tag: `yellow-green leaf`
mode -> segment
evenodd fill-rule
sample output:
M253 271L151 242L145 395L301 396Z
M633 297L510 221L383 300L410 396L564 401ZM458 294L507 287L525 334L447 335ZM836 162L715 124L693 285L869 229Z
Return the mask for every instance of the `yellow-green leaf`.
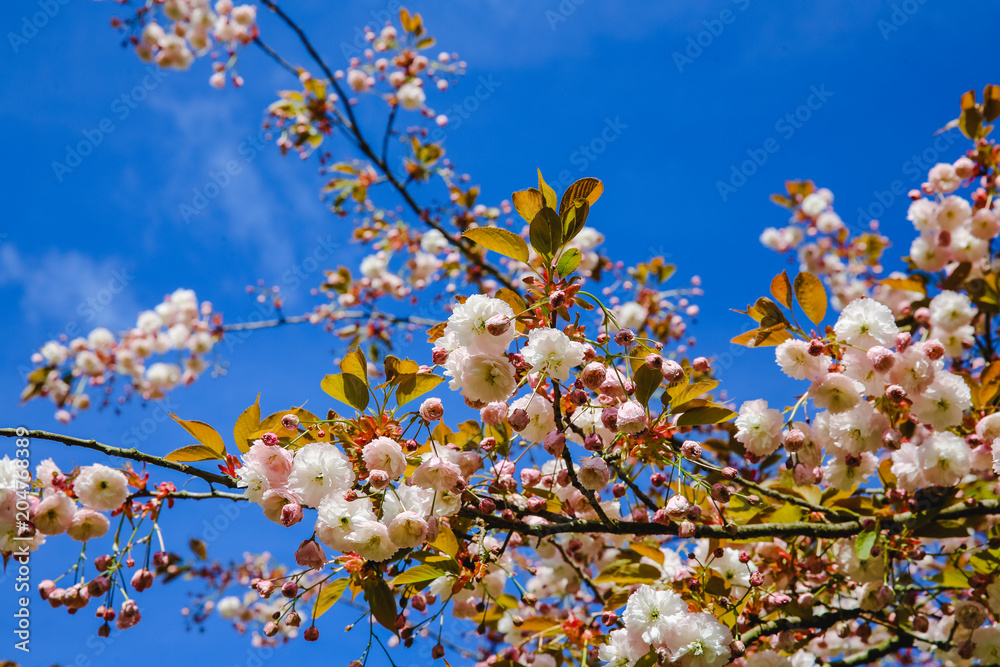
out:
M583 198L587 200L588 204L592 206L599 198L603 192L603 183L598 179L589 177L578 180L569 186L563 195L560 203L559 214L563 215L572 204L579 199Z
M438 535L434 542L431 543L431 546L448 555L454 558L458 552L458 541L452 530L448 526L438 523Z
M680 405L703 395L715 389L720 382L716 380L703 380L685 386L683 390L676 394L673 401L676 405Z
M332 397L360 411L364 411L369 402L369 395L368 388L359 378L352 374L331 374L324 377L321 383L321 388Z
M182 462L193 462L211 460L219 460L224 458L224 453L221 454L210 448L204 445L196 444L182 447L167 454L164 458L169 461Z
M366 586L364 592L372 614L381 625L394 633L398 632L395 626L397 615L396 599L384 579L378 579L372 584Z
M409 568L395 577L391 583L395 586L418 583L436 579L449 573L430 565L422 564Z
M530 223L541 209L545 206L545 201L541 192L534 188L512 193L513 204L518 213L526 222Z
M418 373L401 378L396 393L397 404L401 406L414 399L436 388L440 383L444 381L443 377L435 375L431 373Z
M790 310L792 307L792 286L786 271L782 271L779 275L775 276L772 280L770 288L771 293L777 301Z
M179 424L200 443L217 455L215 458L223 458L226 453L224 442L220 434L213 428L204 422L181 419L171 412L169 416Z
M644 407L648 407L648 404L651 397L659 387L663 379L662 373L658 370L652 369L644 364L638 366L635 370L633 379L635 384L635 397Z
M244 453L248 451L253 441L252 434L258 430L260 423L260 408L259 403L260 393L258 393L254 404L243 411L235 424L233 433L235 442L238 449Z
M570 248L562 253L555 269L561 277L566 277L572 274L580 264L582 259L582 252L576 248Z
M697 407L682 414L678 419L677 426L686 426L707 425L720 423L734 418L736 413L726 408L719 406L705 406L701 407Z
M797 275L794 282L794 291L796 299L806 316L815 324L821 323L825 316L827 308L827 295L820 279L808 272L804 272Z
M555 212L558 206L558 202L555 191L544 181L542 174L539 167L538 172L538 190L543 194L546 206Z
M562 244L562 223L555 211L549 208L542 208L531 222L529 228L529 233L532 247L542 256L550 258L558 251Z
M463 236L488 249L515 260L526 263L529 257L528 245L522 237L508 230L496 227L480 227L463 232Z
M368 384L368 376L367 361L364 354L358 345L346 355L340 364L340 368L343 373L352 375L358 378L367 386Z
M346 590L350 581L350 577L343 577L328 582L317 596L315 600L313 612L313 618L315 619L320 617L338 601Z
M386 380L390 385L395 384L398 379L404 376L415 374L419 371L419 366L415 361L409 360L400 360L397 356L390 355L385 358L384 365Z

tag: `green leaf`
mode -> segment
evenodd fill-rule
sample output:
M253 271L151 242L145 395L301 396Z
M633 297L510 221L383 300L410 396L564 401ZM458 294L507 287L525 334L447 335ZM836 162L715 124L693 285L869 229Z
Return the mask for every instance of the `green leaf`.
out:
M872 548L876 541L878 534L877 530L865 530L858 534L855 541L855 548L857 555L860 560L866 560L870 557Z
M258 393L254 404L243 411L234 426L233 434L236 445L240 451L244 453L248 451L253 442L253 434L258 430L260 423L260 410L259 403L260 393Z
M538 172L538 190L543 194L546 207L551 208L554 213L557 208L558 202L555 191L544 181L539 167Z
M562 245L562 223L555 211L549 208L542 208L530 223L529 230L531 244L538 253L547 258L551 258Z
M446 575L449 573L430 565L422 564L410 568L396 576L391 582L393 586L397 586L418 583L435 579Z
M183 420L171 412L169 416L179 424L200 443L217 455L213 458L224 458L226 450L222 437L214 428L203 422L191 420Z
M396 392L397 405L401 406L418 397L436 388L440 383L444 381L444 378L431 373L418 373L413 375L409 375L401 379Z
M363 352L359 346L349 352L340 363L340 368L343 373L355 376L367 386L368 384L368 376L367 361Z
M694 408L682 414L678 419L677 426L686 426L709 425L723 422L734 418L737 413L720 406L705 406Z
M164 457L167 461L184 462L193 462L211 460L219 460L224 459L224 454L220 454L214 450L204 445L196 444L182 447L171 452Z
M573 273L579 265L582 259L582 253L576 248L571 248L562 253L556 267L556 271L563 277L567 277Z
M332 374L324 377L321 383L322 389L332 397L360 411L364 411L368 404L370 398L367 385L353 374Z
M529 256L528 245L522 237L508 230L496 227L480 227L463 232L463 236L488 249L521 262L527 263Z
M635 370L633 380L635 384L635 397L644 407L648 407L648 404L651 397L659 387L663 379L662 373L658 370L652 369L642 363Z
M794 282L794 293L799 304L806 316L815 324L819 324L825 317L827 306L827 295L821 281L810 273L804 272L797 275Z
M317 596L315 600L313 612L313 618L317 619L333 606L342 596L348 587L350 581L350 577L343 577L328 582Z
M381 625L395 634L397 630L395 624L397 613L396 600L387 583L383 579L379 579L374 583L365 587L365 598L369 605L373 616Z

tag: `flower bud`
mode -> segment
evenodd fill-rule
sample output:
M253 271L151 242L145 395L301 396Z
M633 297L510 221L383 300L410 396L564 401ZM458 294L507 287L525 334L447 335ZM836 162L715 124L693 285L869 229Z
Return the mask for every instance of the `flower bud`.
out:
M945 354L945 349L942 343L936 339L931 339L923 343L922 349L924 353L930 360L935 361L942 358Z
M281 420L282 427L290 431L297 431L301 421L297 415L290 413L283 416Z
M660 355L651 353L645 356L644 362L645 366L651 369L659 371L662 369L663 364L664 360Z
M882 346L874 346L868 350L867 355L868 359L877 373L886 373L892 368L895 362L895 357L892 351Z
M695 535L695 525L690 521L685 520L680 523L678 529L678 536L683 539L693 538Z
M267 637L274 637L278 632L278 625L273 621L269 621L264 625L263 630L263 634Z
M445 364L449 356L449 351L439 347L432 348L432 360L435 365L441 365Z
M905 389L899 385L889 385L886 389L885 394L888 399L898 404L905 400L907 395Z
M897 351L901 353L905 351L909 346L911 344L912 338L911 334L908 332L901 332L897 335L896 342L896 347Z
M297 503L289 503L282 507L280 521L283 526L288 527L296 524L302 520L303 516L303 509L301 505Z
M560 457L562 454L565 447L566 441L565 435L561 432L557 431L551 431L546 436L543 442L543 446L546 452L555 457Z
M281 588L281 594L285 597L291 599L296 597L298 593L298 584L294 581L286 581Z
M665 510L672 518L680 518L686 515L691 506L690 502L685 496L677 494L671 497L668 501Z
M273 592L275 588L275 586L273 582L269 580L262 580L257 583L256 588L259 595L263 598L269 598Z
M801 449L806 440L805 434L799 429L794 429L794 428L785 433L784 440L785 449L789 452L793 453Z
M670 360L664 360L660 370L662 375L667 382L671 383L679 381L684 378L684 370L676 361Z
M696 357L692 362L692 368L699 372L705 373L709 372L711 368L709 360L705 357Z
M882 444L887 448L894 451L900 449L901 443L901 436L894 428L886 428L882 434Z
M443 645L439 643L435 645L432 649L432 659L436 660L444 657L445 653L445 649Z
M734 467L727 466L722 469L721 473L724 478L728 480L733 480L738 476L738 472Z
M825 349L825 345L822 340L814 338L810 341L808 351L809 355L816 357L820 356L824 353Z
M153 575L149 570L141 569L135 572L131 580L131 584L136 592L142 592L150 588L153 583Z
M511 426L515 431L519 432L525 429L528 425L530 421L530 417L525 410L521 408L516 408L510 415L508 419Z
M681 452L683 456L689 460L696 461L702 457L703 451L701 444L696 441L688 440L681 445Z
M303 636L305 640L310 642L317 641L319 637L319 631L315 626L311 626L305 630Z
M525 468L520 471L521 483L523 487L533 487L538 485L541 479L541 474L539 470L535 468Z
M602 363L598 361L593 361L584 366L580 376L580 380L586 388L595 391L601 386L607 376L608 372Z
M621 346L627 346L634 342L635 338L634 332L629 329L621 329L614 336L615 343Z
M589 451L594 452L601 452L604 448L603 438L597 433L589 433L584 438L584 448Z
M384 490L390 486L391 480L387 472L383 470L376 469L369 472L368 481L374 490Z
M261 441L266 445L271 446L275 446L279 444L279 437L274 433L269 431L264 433L261 437Z
M749 583L750 581L751 586L757 587L763 584L763 575L758 571L754 571L756 572L751 573Z
M659 524L664 525L668 525L670 522L670 517L666 510L662 508L655 510L653 517L653 522Z
M444 410L441 399L434 397L425 400L420 406L419 411L421 418L428 422L436 421L442 418Z
M617 415L617 430L629 434L636 434L644 431L647 427L647 419L644 408L637 401L627 401L618 408Z
M601 618L604 625L609 627L613 625L617 622L618 617L616 612L609 610L603 612Z
M480 410L480 416L483 422L490 426L497 426L502 423L508 412L508 407L506 403L502 402L494 402L490 403Z
M502 314L498 314L487 319L485 323L487 331L494 336L501 336L509 330L511 323L511 319L507 316Z
M618 431L618 408L614 406L609 406L603 409L601 416L602 423L609 431L616 432Z
M38 591L40 596L42 600L47 600L50 594L56 587L54 582L50 580L46 579L38 585Z
M727 503L731 497L731 492L729 488L720 483L715 483L711 489L711 496L716 502L723 503Z
M321 546L313 539L302 541L299 546L294 555L295 560L298 565L314 569L321 569L325 566L327 559Z
M496 509L496 504L492 499L488 498L483 498L479 503L478 507L480 512L484 514L492 514Z
M552 292L549 296L549 304L553 309L557 309L565 305L566 301L566 295L564 291L560 290L557 290Z
M600 491L606 486L610 478L610 471L604 459L600 457L594 457L584 461L581 466L577 474L580 482L583 487L592 491Z

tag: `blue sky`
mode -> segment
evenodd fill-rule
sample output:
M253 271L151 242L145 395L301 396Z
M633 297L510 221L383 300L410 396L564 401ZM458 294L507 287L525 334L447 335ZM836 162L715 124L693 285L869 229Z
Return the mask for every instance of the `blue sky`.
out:
M961 140L935 143L933 132L958 114L958 95L996 80L995 66L978 45L992 43L998 10L989 2L968 2L957 13L941 1L800 3L751 0L603 3L597 0L467 1L413 3L443 48L459 52L470 68L459 86L433 101L439 112L461 103L487 81L479 106L446 134L447 155L483 186L482 202L495 203L533 182L537 166L554 182L562 171L602 178L606 191L589 220L607 235L606 251L631 263L659 253L678 265L678 282L700 274L706 293L694 333L705 356L735 355L722 377L731 397L784 400L790 387L779 380L769 352L732 349L727 340L741 330L743 316L730 312L765 294L770 278L788 264L756 241L763 227L785 223L785 215L766 198L789 178L811 178L836 193L835 207L850 224L899 179L908 188L920 184L913 157L953 160L965 149ZM41 9L38 0L20 0L0 5L0 114L5 158L0 166L6 213L0 226L0 300L8 316L0 320L0 412L4 424L56 430L115 444L137 427L145 450L164 454L184 439L159 406L127 405L119 415L90 411L67 427L55 424L50 403L16 404L29 356L43 341L63 331L124 327L178 286L192 288L235 321L255 311L243 288L259 278L282 285L292 313L310 308L309 281L297 286L288 273L323 246L338 244L336 262L351 264L360 252L346 243L348 228L319 202L316 163L281 157L272 145L248 158L239 145L255 137L274 91L296 83L253 48L240 57L246 87L217 91L207 86L208 63L199 61L191 72L152 77L107 24L119 5L87 0L51 0L57 11L36 31L25 27ZM225 353L229 374L173 393L170 410L217 424L223 434L260 388L267 412L304 401L325 407L318 379L331 369L337 341L315 329L305 326L253 334ZM207 634L187 633L178 609L186 600L183 585L155 592L159 603L146 606L142 627L101 644L89 614L73 618L35 602L33 653L22 664L119 664L140 651L164 651L189 664L245 665L273 659L248 652L249 642L214 620ZM338 68L361 26L379 24L393 2L320 3L301 0L283 3ZM289 544L288 535L253 512L243 511L208 549L222 559ZM275 655L308 663L361 652L363 633L340 634L354 612L330 613L320 624L327 641L286 646ZM215 505L172 512L164 527L181 544L223 511ZM232 159L241 170L204 210L186 222L181 209ZM896 241L890 266L906 252L912 234L899 198L881 214L883 229ZM723 197L717 184L770 140L778 147L745 183ZM74 559L59 537L33 562L36 579L63 571ZM55 173L52 162L65 162L67 148L104 126L100 143L70 173ZM261 10L262 36L295 63L304 57L273 17ZM36 460L52 455L64 466L93 460L84 452L40 442L33 444ZM14 581L0 580L0 616L9 618ZM396 658L401 666L429 658L429 643ZM814 110L796 126L783 119L811 100ZM581 149L604 133L611 140L588 158ZM12 656L5 634L0 657Z

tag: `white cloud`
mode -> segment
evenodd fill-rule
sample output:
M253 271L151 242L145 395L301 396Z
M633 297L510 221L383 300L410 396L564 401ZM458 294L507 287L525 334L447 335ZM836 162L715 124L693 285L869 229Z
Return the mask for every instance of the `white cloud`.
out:
M13 243L0 244L0 286L15 286L21 289L20 304L23 322L48 326L58 322L64 325L60 332L72 328L81 335L98 326L120 329L130 327L139 311L130 287L136 278L133 267L115 257L95 259L75 250L63 251L53 249L40 256L29 256L21 253Z

